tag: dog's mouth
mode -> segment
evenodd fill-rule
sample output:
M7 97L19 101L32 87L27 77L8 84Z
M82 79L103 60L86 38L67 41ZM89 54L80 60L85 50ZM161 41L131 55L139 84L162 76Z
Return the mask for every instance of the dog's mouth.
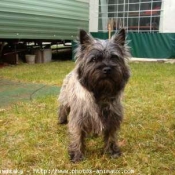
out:
M94 90L92 90L97 101L107 101L111 100L111 98L115 96L117 91L116 92L116 88L115 83L108 79L102 79L98 81L98 82L93 89Z
M101 82L105 81L104 82L104 83L107 82L113 84L115 84L116 83L114 77L111 75L107 75L105 74L101 76L98 81Z

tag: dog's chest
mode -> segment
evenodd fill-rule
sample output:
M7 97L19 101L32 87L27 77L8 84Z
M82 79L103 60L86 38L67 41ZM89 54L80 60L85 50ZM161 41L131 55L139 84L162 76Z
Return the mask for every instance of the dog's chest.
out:
M74 97L74 101L72 101L70 102L72 110L73 109L77 109L74 111L80 111L77 113L81 116L74 116L77 120L80 126L84 128L82 129L88 133L90 133L101 134L106 128L111 126L113 121L114 120L110 117L114 117L114 113L110 106L113 106L110 104L105 102L105 104L98 104L95 99L94 95L83 87L77 80L73 90L73 94L69 94ZM73 104L77 103L76 104L76 105Z
M87 110L87 117L86 115L84 123L86 127L85 126L87 132L91 132L97 134L101 134L106 130L110 128L114 123L115 125L115 116L113 111L111 111L109 106L101 107L100 107L95 104L92 105L94 106L90 108L92 109ZM93 107L93 112L92 110Z

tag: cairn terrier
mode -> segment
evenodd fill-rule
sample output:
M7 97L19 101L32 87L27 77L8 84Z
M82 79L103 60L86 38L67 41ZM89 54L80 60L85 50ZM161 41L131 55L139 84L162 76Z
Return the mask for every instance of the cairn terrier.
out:
M121 102L121 97L127 82L130 76L130 72L127 63L127 59L129 56L128 48L125 42L125 30L121 29L118 33L114 34L112 38L108 40L103 40L95 39L84 30L80 30L79 36L78 47L76 51L76 67L65 77L59 98L60 105L59 110L59 123L64 124L68 122L68 127L70 138L69 153L71 162L76 162L82 160L84 156L85 147L84 140L87 134L91 133L98 134L103 134L104 138L104 153L110 153L113 158L117 157L121 155L121 153L116 141L117 131L120 127L123 116L123 110ZM69 115L69 121L67 120Z

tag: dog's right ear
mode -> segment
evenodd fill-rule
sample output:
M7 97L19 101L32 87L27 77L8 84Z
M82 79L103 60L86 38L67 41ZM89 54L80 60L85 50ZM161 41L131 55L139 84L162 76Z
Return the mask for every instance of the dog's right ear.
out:
M112 38L111 39L114 43L124 46L125 42L125 38L126 34L125 33L125 29L123 28L124 29L120 29L120 31L118 33L114 34Z
M93 40L93 37L84 30L82 29L80 29L79 36L79 40L80 44L85 46L88 45L92 44Z

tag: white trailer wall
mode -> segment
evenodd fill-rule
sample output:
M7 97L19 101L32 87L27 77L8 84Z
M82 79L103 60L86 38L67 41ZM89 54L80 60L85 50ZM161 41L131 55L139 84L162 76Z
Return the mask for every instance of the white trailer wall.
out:
M89 19L90 17L89 22L89 32L98 32L98 14L99 0L89 0L90 9L89 10Z
M160 20L160 30L158 30L162 33L175 33L175 0L165 0L163 1L162 2L162 12Z

